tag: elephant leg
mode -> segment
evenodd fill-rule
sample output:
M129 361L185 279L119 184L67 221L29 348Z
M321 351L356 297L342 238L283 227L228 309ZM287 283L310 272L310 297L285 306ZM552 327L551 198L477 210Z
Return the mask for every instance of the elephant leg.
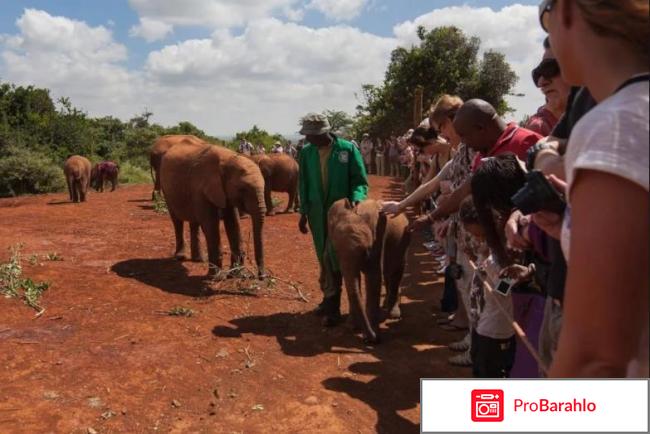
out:
M298 191L296 187L294 190L294 210L297 212L299 212L300 208L300 201Z
M73 184L73 202L77 203L80 201L81 187L81 183L79 179L74 179Z
M294 210L295 195L295 190L291 189L288 193L288 202L286 210L283 212L288 213L292 213Z
M384 308L388 313L389 318L398 320L401 316L399 287L405 270L405 259L406 251L410 242L410 236L406 234L395 251L396 256L385 255L383 264L384 272L384 279L386 287L386 297L384 301Z
M352 316L354 323L355 317L360 319L364 334L364 341L371 343L376 343L379 341L378 336L371 324L368 316L366 310L362 308L362 303L360 291L360 284L359 271L357 270L353 271L348 269L343 272L343 276L348 294L350 305L350 313Z
M82 179L79 183L80 184L79 189L80 187L80 201L85 203L87 194L88 186L88 182L86 179Z
M204 262L205 259L201 251L201 247L199 233L200 228L199 224L195 222L190 222L190 237L191 259L194 262ZM182 224L181 226L181 234L182 232Z
M241 250L241 231L239 221L239 214L237 208L233 206L224 209L223 218L231 252L231 268L233 269L242 266L244 263L244 256Z
M112 176L111 181L112 187L111 192L113 192L115 191L117 187L118 181L117 175L113 175L115 176Z
M378 268L373 268L364 273L365 274L366 300L366 305L365 307L369 321L373 328L378 331L379 329L379 325L382 319L380 313L380 299L382 282L381 275L381 270Z
M220 220L218 213L216 212L211 215L203 218L200 224L205 237L208 250L209 269L207 276L211 278L220 279L222 278L221 273L223 266L223 255L222 253L219 226Z
M170 215L174 228L175 233L176 247L175 251L174 256L177 260L182 261L187 259L184 237L183 225L183 221L177 218L170 213Z
M272 200L271 189L270 180L265 180L265 189L264 193L265 197L265 201L267 210L266 215L269 216L274 216L275 214Z
M68 190L70 201L74 201L74 196L73 192L74 186L74 180L70 177L66 177L66 179Z

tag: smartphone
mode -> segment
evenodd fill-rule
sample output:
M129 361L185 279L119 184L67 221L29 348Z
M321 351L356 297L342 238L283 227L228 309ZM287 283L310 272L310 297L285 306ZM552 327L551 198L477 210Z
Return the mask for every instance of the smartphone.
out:
M510 279L501 279L495 289L496 292L504 296L506 296L510 295L512 287L514 283L514 281Z

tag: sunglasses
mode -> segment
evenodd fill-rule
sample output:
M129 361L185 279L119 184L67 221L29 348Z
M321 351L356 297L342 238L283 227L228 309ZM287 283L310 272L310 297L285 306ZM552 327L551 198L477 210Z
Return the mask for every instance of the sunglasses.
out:
M532 78L536 86L538 86L539 79L543 77L548 80L558 76L560 73L560 67L556 59L548 58L541 61L541 63L537 67L533 69L532 74Z
M540 24L543 30L548 33L548 14L552 9L554 5L556 0L543 0L539 6L539 16Z

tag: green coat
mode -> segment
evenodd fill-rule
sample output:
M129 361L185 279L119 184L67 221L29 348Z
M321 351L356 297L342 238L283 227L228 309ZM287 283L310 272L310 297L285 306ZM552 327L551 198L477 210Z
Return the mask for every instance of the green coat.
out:
M359 150L351 143L339 138L335 138L328 163L328 183L326 191L324 191L321 174L320 157L318 149L315 145L306 144L300 155L299 193L300 197L301 214L307 216L315 247L319 260L322 264L327 236L327 212L334 202L347 197L352 202L365 200L368 193L368 182L364 164ZM338 270L338 265L334 259L334 267Z

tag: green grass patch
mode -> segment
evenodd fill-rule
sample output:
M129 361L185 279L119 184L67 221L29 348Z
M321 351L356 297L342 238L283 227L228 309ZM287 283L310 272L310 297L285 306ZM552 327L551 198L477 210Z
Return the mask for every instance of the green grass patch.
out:
M148 184L152 183L151 174L149 168L146 169L135 164L130 161L126 161L120 164L119 175L119 183L124 184Z
M11 254L9 261L5 263L0 263L0 293L7 298L21 298L27 305L40 312L44 309L39 305L42 294L50 287L50 282L36 282L29 278L24 278L22 274L23 273L21 251L23 245L17 245L10 248Z
M168 214L169 211L165 200L161 193L155 191L154 195L153 208L154 212L155 212L159 214Z
M50 252L46 254L45 258L49 261L63 261L63 258L56 252ZM31 257L30 259L30 264L31 262Z
M174 307L167 312L167 315L172 316L188 317L192 317L195 313L192 309L183 307Z

